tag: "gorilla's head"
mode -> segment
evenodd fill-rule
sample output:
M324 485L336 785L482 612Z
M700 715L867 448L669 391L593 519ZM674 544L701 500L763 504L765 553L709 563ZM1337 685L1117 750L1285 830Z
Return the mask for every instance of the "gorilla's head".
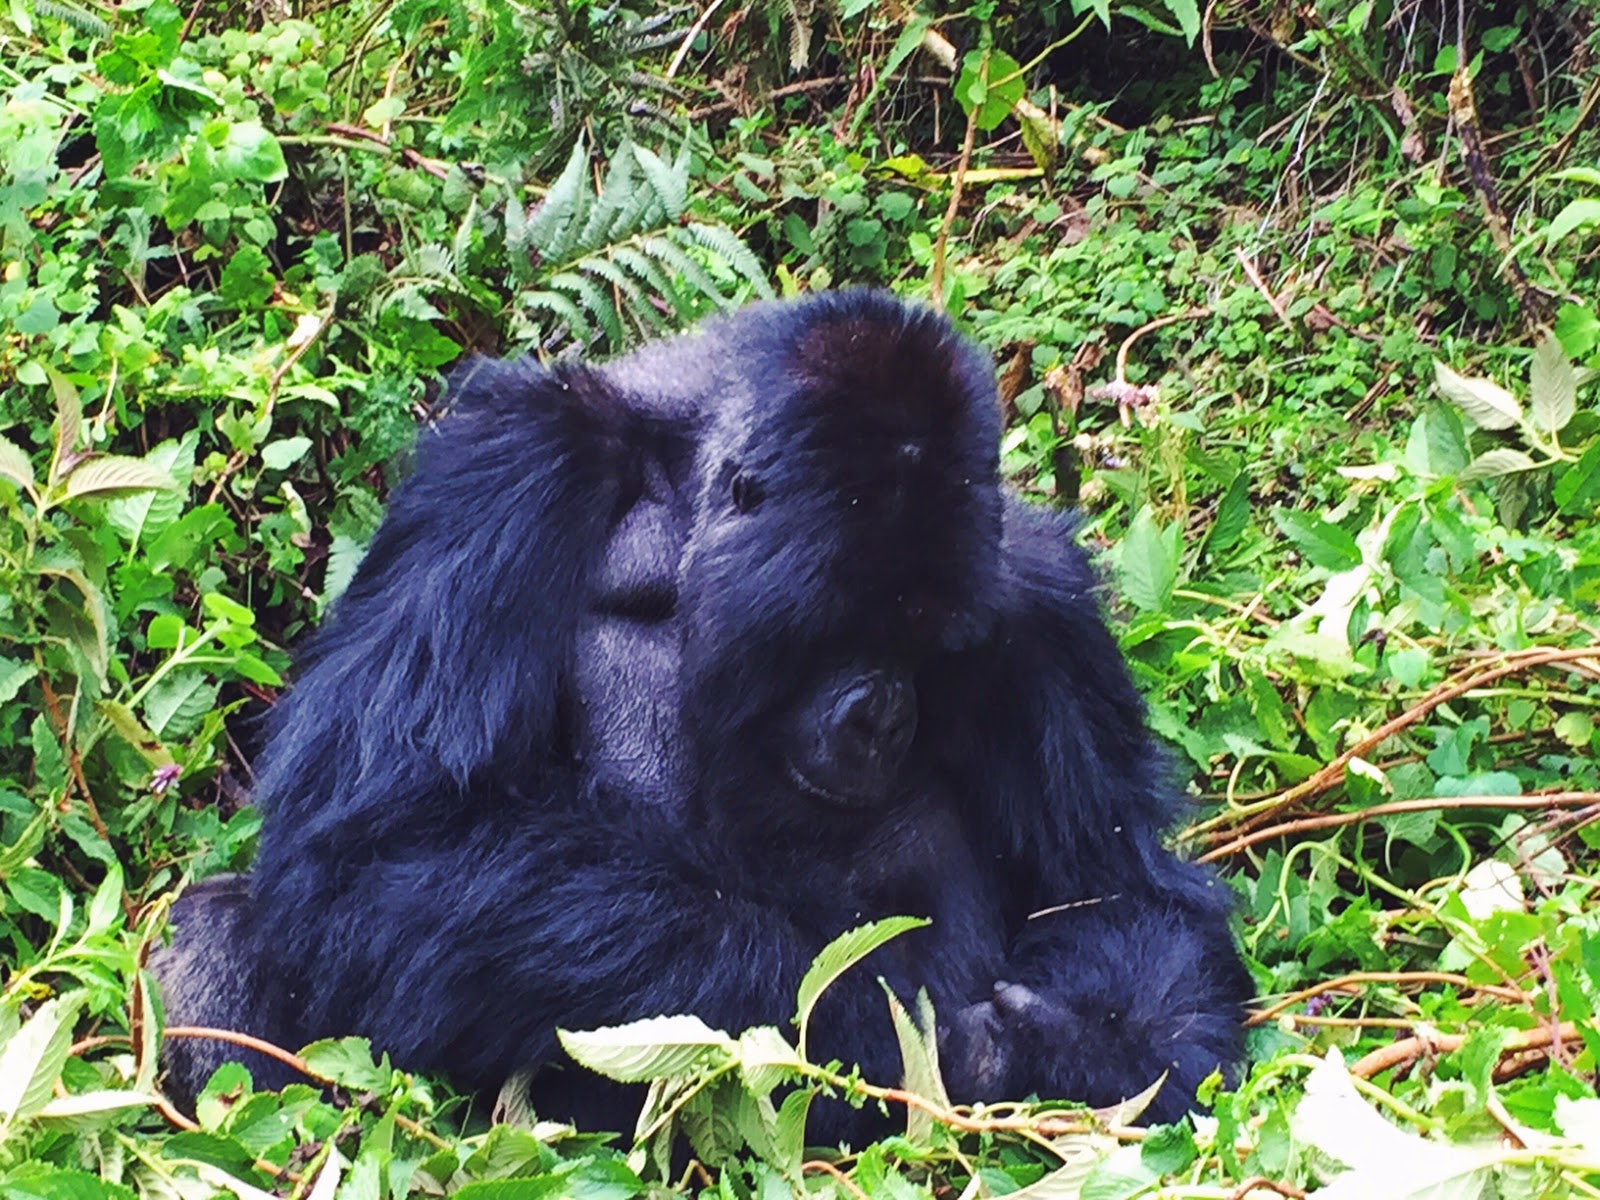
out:
M769 310L747 310L710 343L729 356L739 390L723 398L701 444L694 514L678 578L688 716L713 786L779 770L803 793L836 807L871 805L893 792L918 728L918 676L931 660L975 643L990 629L996 602L1001 503L997 478L999 419L991 367L941 316L877 292L831 294Z

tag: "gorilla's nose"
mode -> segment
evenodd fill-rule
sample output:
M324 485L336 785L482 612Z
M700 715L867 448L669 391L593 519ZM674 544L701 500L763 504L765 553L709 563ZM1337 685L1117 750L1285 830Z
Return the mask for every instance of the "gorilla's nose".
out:
M841 735L853 743L865 758L894 763L908 750L916 729L917 715L914 690L908 680L893 672L874 671L860 677L841 696L835 710L835 720Z

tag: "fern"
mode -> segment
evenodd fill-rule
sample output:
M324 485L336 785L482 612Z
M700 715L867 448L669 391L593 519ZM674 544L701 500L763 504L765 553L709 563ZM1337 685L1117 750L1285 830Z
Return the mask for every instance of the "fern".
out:
M543 199L528 213L510 203L504 218L504 240L517 283L524 285L516 296L512 317L512 336L547 349L573 341L590 348L617 350L638 339L732 305L750 294L772 295L765 268L739 236L728 226L683 220L689 205L689 154L686 147L671 160L627 142L612 155L598 191L589 184L591 159L580 142ZM426 247L429 266L449 265L436 256L443 247Z
M84 36L99 39L110 38L112 28L98 16L71 5L50 0L35 0L34 11L38 16L62 22Z

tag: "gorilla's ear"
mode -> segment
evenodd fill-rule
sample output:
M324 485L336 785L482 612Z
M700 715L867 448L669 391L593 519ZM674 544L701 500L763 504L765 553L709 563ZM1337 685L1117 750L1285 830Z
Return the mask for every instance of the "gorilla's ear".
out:
M456 379L448 415L421 436L415 473L400 487L354 579L299 662L295 681L275 712L257 796L298 839L344 825L370 841L374 830L435 815L428 804L446 805L470 779L487 771L524 783L552 762L559 701L592 571L611 527L636 486L648 433L599 373L583 368L548 370L530 362L480 362Z

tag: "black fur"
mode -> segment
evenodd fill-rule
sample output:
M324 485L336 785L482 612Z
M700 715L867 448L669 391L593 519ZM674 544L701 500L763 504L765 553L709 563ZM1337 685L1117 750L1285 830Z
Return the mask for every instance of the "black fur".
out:
M958 1100L1042 1095L1110 1104L1170 1073L1151 1115L1176 1118L1205 1074L1236 1062L1246 982L1227 929L1225 888L1160 845L1174 797L1066 518L1004 496L997 479L998 414L989 364L939 317L880 293L854 292L753 307L601 368L481 364L457 383L452 412L423 438L417 466L278 710L260 781L267 821L247 900L238 882L192 890L175 913L179 940L158 965L172 1011L195 1023L237 1027L292 1046L320 1036L363 1033L402 1063L487 1088L530 1066L540 1112L626 1129L638 1100L561 1062L554 1032L687 1011L728 1029L787 1020L803 970L829 938L863 921L907 912L934 923L888 945L825 997L813 1049L893 1081L898 1058L877 974L907 998L927 986L943 1019L941 1053ZM195 1090L227 1048L185 1041L171 1047L170 1071L179 1090ZM821 1137L866 1133L860 1115L832 1105L813 1124Z

